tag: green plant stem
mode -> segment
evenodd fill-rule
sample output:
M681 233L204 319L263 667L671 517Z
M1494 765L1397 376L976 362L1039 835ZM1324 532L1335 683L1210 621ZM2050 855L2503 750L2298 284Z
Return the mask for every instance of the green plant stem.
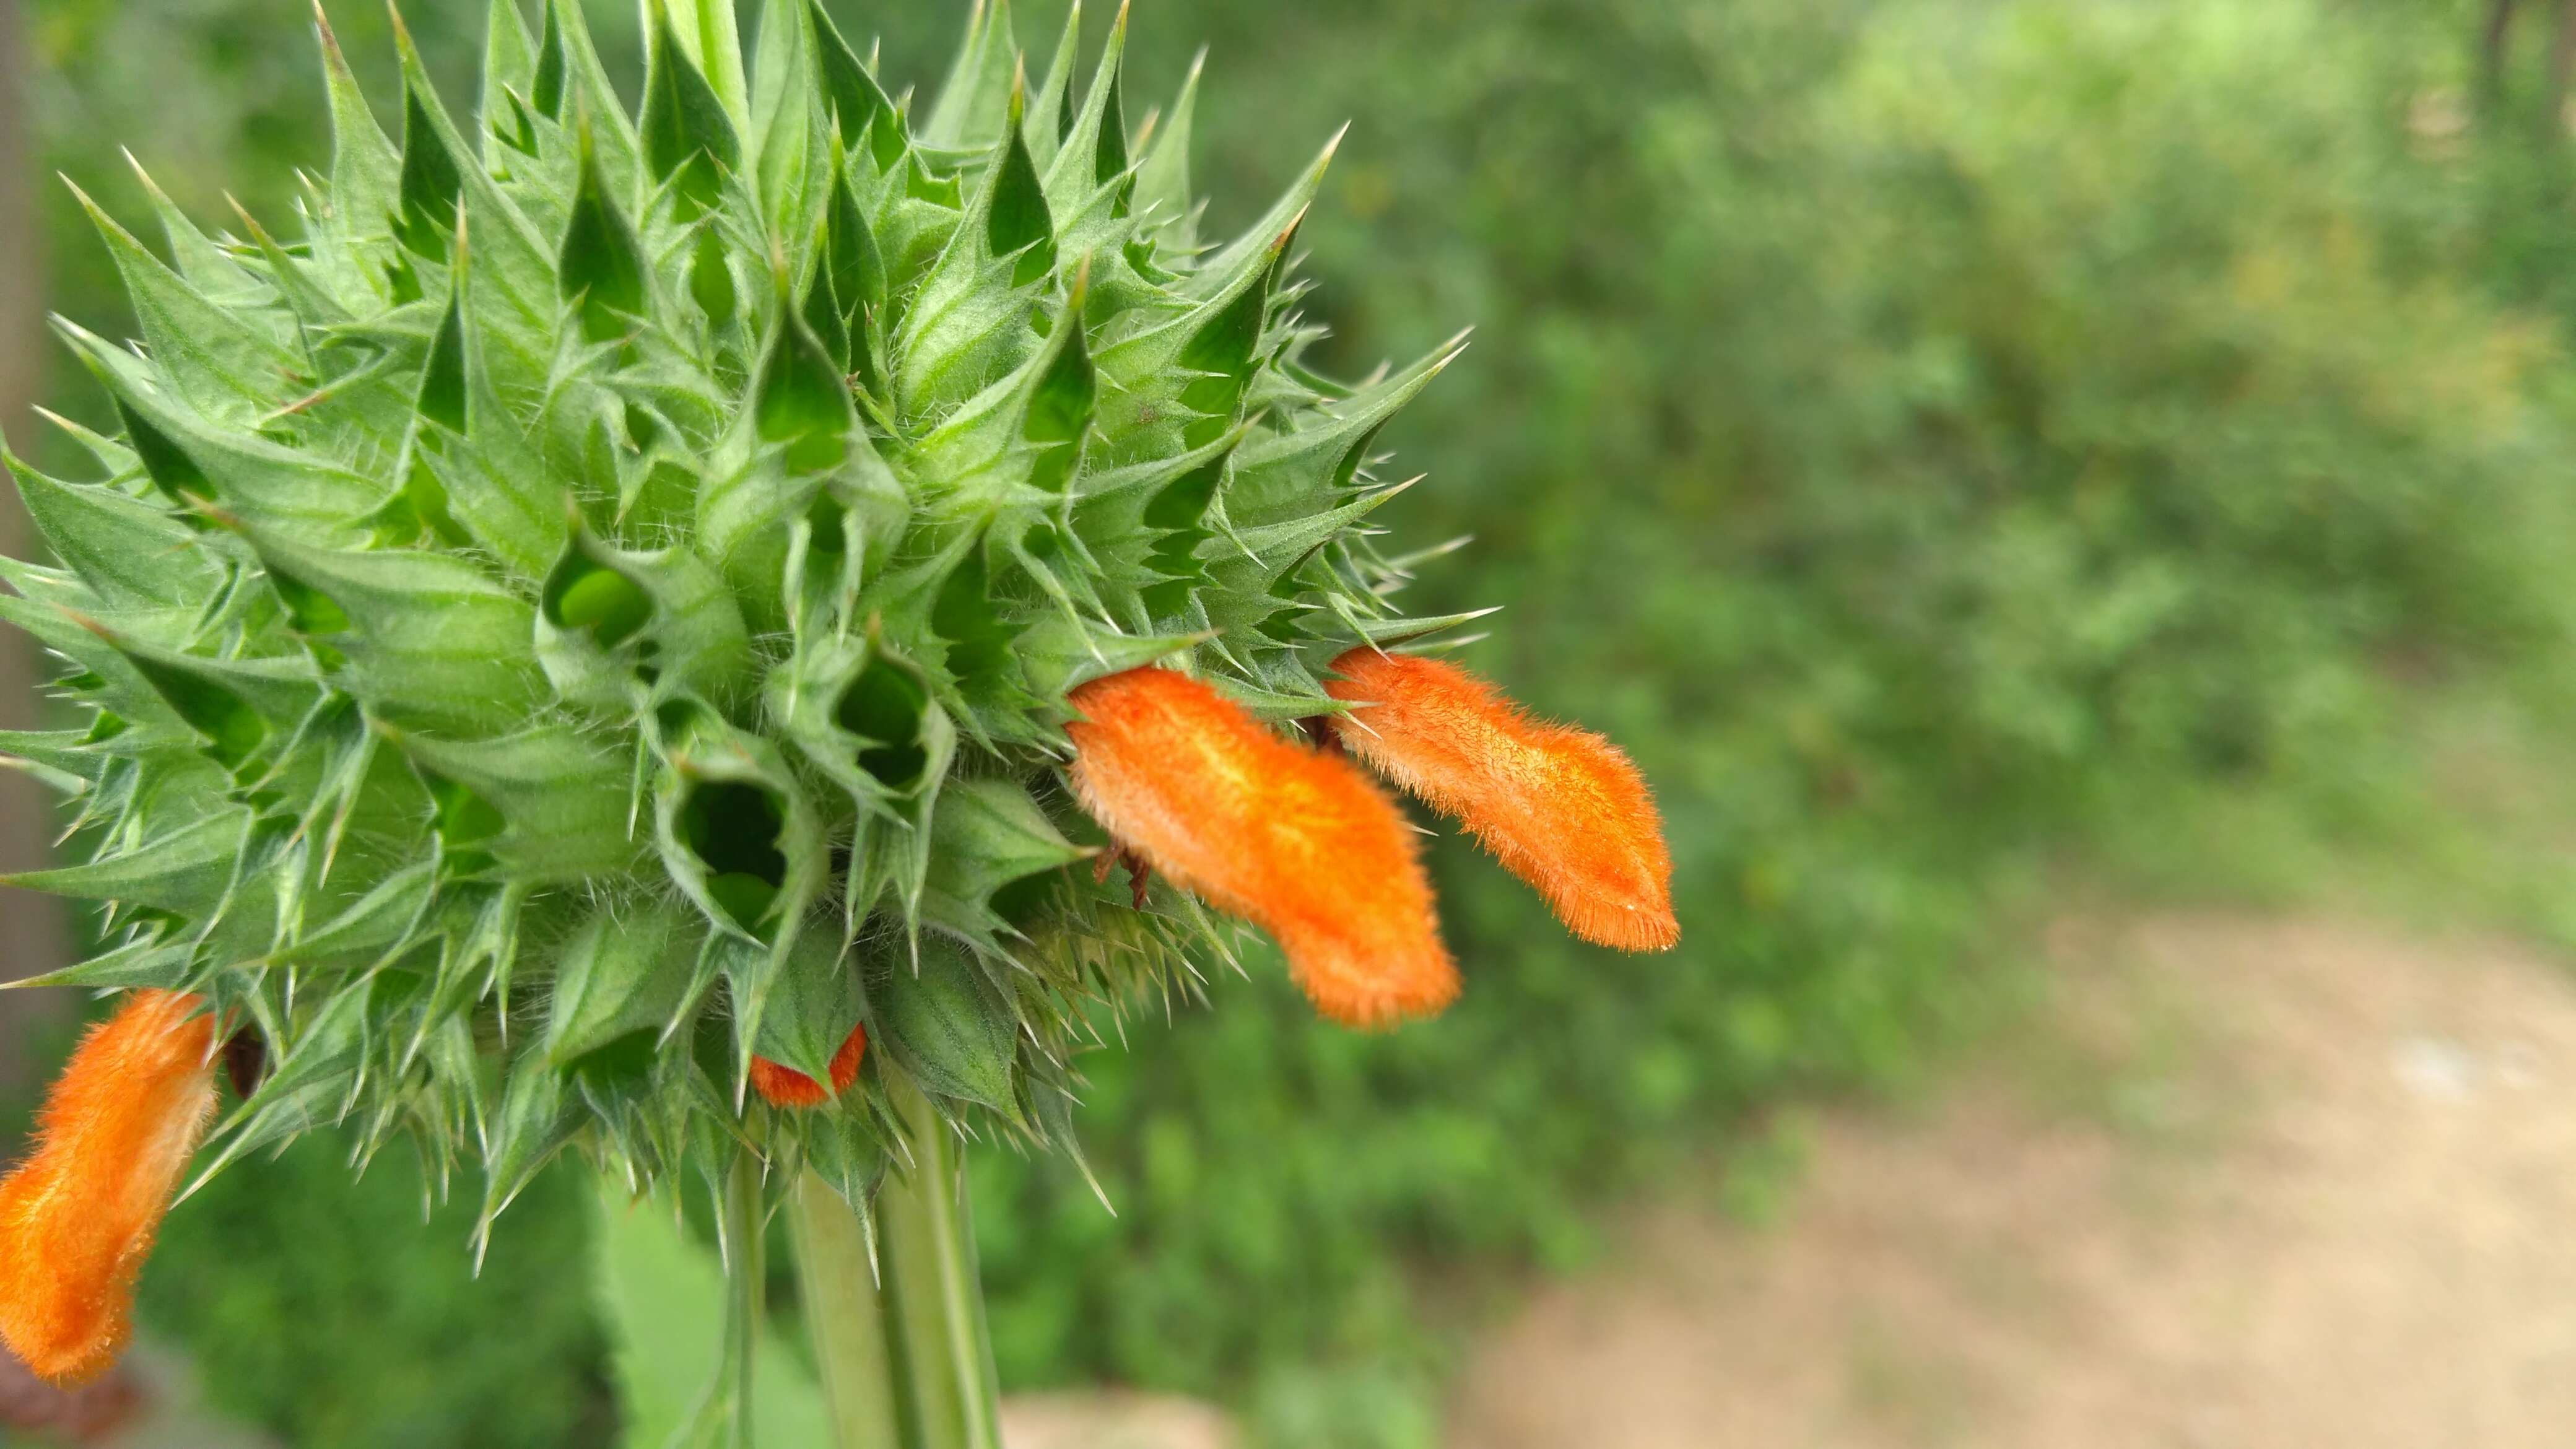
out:
M730 1412L732 1443L745 1449L753 1445L753 1389L755 1352L764 1317L765 1266L762 1241L763 1215L760 1162L752 1152L739 1150L727 1178L720 1223L727 1282L727 1343L733 1355Z
M898 1393L884 1317L885 1305L878 1291L864 1224L839 1193L809 1169L797 1182L789 1200L800 1287L816 1364L829 1412L836 1449L906 1449L898 1418Z
M948 1126L920 1089L900 1073L892 1073L888 1094L908 1136L912 1162L890 1171L878 1199L881 1253L896 1368L905 1381L914 1449L999 1449L997 1376L990 1347L961 1158Z

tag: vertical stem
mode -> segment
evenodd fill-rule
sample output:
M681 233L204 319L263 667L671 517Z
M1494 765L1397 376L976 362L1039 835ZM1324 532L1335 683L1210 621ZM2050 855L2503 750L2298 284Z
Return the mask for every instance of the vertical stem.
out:
M863 1227L856 1212L820 1176L808 1170L792 1190L791 1210L801 1294L837 1449L905 1449L897 1418L897 1391L881 1301Z
M762 1210L759 1161L751 1151L739 1149L725 1185L720 1226L728 1287L726 1342L735 1359L732 1365L731 1443L741 1449L753 1446L753 1386L755 1353L764 1315L765 1264L762 1246Z
M917 1449L999 1449L997 1378L984 1313L961 1155L946 1123L917 1085L900 1073L889 1073L889 1097L908 1134L912 1157L911 1169L891 1172L879 1196L878 1216L894 1338L914 1411Z

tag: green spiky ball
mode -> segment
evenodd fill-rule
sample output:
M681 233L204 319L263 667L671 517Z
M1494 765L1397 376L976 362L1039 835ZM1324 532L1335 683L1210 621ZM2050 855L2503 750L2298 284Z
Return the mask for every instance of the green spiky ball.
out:
M1350 643L1427 633L1386 601L1403 574L1357 528L1387 495L1366 470L1371 439L1452 353L1353 391L1304 369L1287 250L1323 162L1240 240L1201 244L1186 161L1195 80L1141 153L1121 100L1121 28L1078 87L1073 26L1031 95L1003 5L978 20L926 120L889 97L814 0L768 0L748 78L730 23L656 15L640 122L620 109L572 0L550 0L537 28L495 0L480 116L460 128L404 40L400 145L386 139L323 31L337 148L288 242L243 217L241 236L208 237L161 200L169 265L93 207L141 319L139 349L62 328L113 399L121 437L80 434L108 476L64 483L8 461L60 569L6 561L0 613L63 657L86 728L0 739L0 748L73 795L95 859L16 883L107 903L113 949L55 980L200 992L264 1040L273 1070L220 1131L217 1164L323 1123L353 1122L364 1153L407 1134L444 1176L480 1160L488 1220L552 1154L575 1144L643 1183L714 1164L757 1115L761 1149L810 1163L861 1202L886 1153L885 1074L904 1072L952 1116L978 1112L1062 1146L1086 1001L1190 984L1187 959L1224 936L1187 898L1159 890L1140 908L1081 864L1099 842L1061 785L1068 689L1154 660L1203 672L1277 719L1331 710L1313 671ZM857 1023L871 1038L864 1084L824 1110L767 1113L742 1090L754 1054L818 1078Z

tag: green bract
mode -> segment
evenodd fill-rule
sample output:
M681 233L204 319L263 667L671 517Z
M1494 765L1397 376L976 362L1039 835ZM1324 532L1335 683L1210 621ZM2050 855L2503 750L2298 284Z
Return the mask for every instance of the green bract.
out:
M1223 939L1187 898L1162 891L1141 910L1079 863L1096 851L1058 776L1069 688L1156 660L1206 673L1274 719L1329 711L1314 669L1354 641L1411 638L1455 621L1402 619L1386 601L1404 570L1368 544L1370 440L1455 352L1354 389L1306 370L1288 250L1324 162L1239 240L1201 245L1186 161L1190 93L1142 146L1122 105L1121 27L1078 85L1070 25L1043 86L1027 94L1004 5L979 18L926 119L889 95L813 0L768 0L748 78L727 5L654 5L641 119L620 109L571 0L551 0L533 33L510 0L495 0L479 116L454 121L405 41L398 145L372 117L324 29L337 147L289 242L244 217L241 236L209 237L162 202L168 265L93 207L141 318L139 349L61 328L113 398L121 438L77 432L107 476L65 483L8 460L59 568L0 562L0 614L61 655L86 728L0 738L0 746L73 796L95 859L15 883L107 903L113 948L53 981L199 992L264 1038L274 1070L220 1130L215 1165L322 1123L353 1122L365 1153L407 1131L439 1171L480 1160L487 1222L552 1154L576 1146L640 1183L723 1169L738 1142L816 1169L859 1204L892 1143L885 1074L908 1074L953 1118L971 1111L1062 1146L1085 1000L1188 983L1183 953ZM817 1078L859 1023L872 1042L862 1086L826 1109L768 1113L744 1092L754 1054Z

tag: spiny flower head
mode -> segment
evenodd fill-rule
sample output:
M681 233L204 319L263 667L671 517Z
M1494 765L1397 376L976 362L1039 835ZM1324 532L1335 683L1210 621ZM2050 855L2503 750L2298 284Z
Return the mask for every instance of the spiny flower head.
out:
M460 119L401 35L401 106L389 136L320 27L336 143L289 226L243 216L211 235L152 190L167 260L91 206L141 319L137 345L60 327L113 403L111 434L66 424L99 476L71 483L5 458L58 567L0 560L0 615L57 654L81 728L0 736L0 750L74 797L91 860L14 883L104 902L111 948L54 981L187 994L264 1046L273 1070L216 1129L209 1171L323 1123L351 1126L361 1158L408 1135L435 1170L480 1168L485 1226L546 1161L570 1148L640 1185L700 1175L741 1151L820 1172L862 1210L896 1143L889 1074L911 1078L942 1111L1071 1148L1072 1054L1101 1002L1182 988L1232 934L1191 895L1272 930L1327 1013L1370 1025L1438 1008L1456 985L1401 818L1347 763L1288 739L1295 723L1344 710L1325 684L1334 657L1429 638L1461 621L1402 613L1406 561L1378 551L1373 439L1458 349L1352 387L1313 371L1292 246L1332 148L1242 236L1203 237L1188 157L1196 73L1158 126L1130 124L1120 24L1086 65L1075 14L1033 88L1003 0L977 12L950 77L924 113L891 95L814 0L764 0L750 66L724 0L648 0L642 113L623 110L573 0L494 0L480 106ZM1164 873L1136 898L1073 866L1109 847Z

